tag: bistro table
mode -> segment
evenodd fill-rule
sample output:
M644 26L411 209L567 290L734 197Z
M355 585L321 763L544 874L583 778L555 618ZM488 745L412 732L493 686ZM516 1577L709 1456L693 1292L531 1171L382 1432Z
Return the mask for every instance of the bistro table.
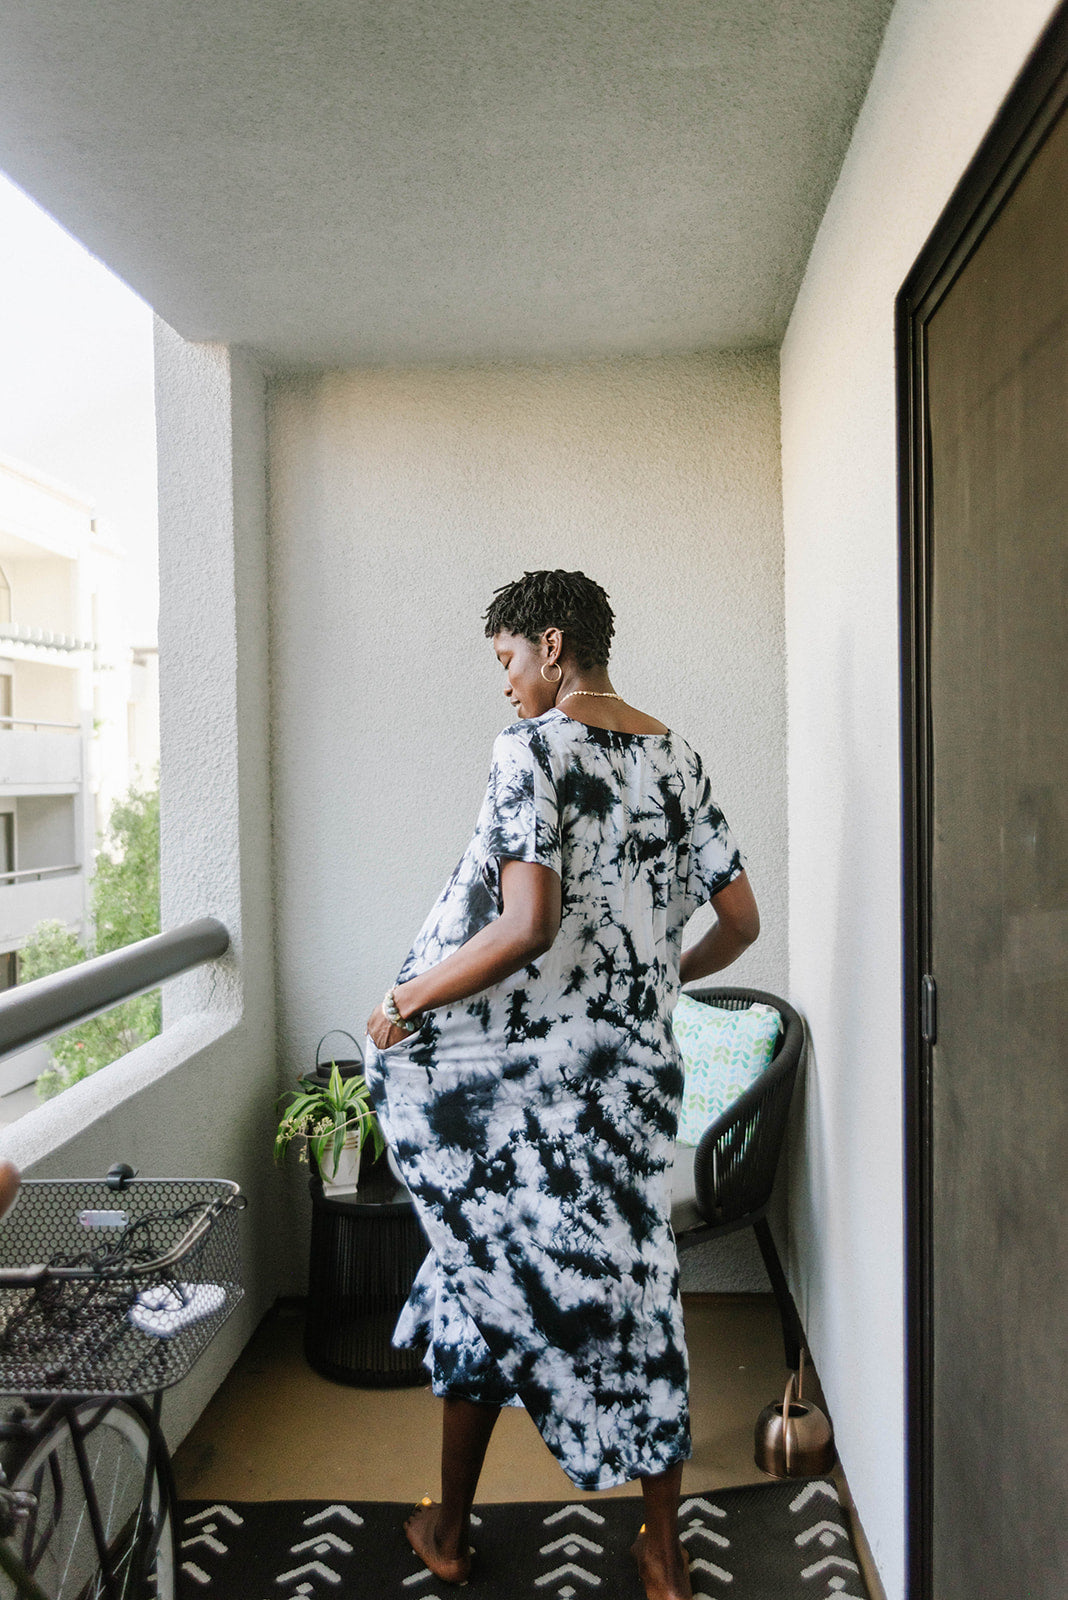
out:
M369 1165L354 1196L325 1197L318 1177L311 1177L312 1223L307 1311L304 1346L306 1359L314 1369L330 1379L360 1387L406 1387L429 1382L420 1351L393 1349L390 1340L396 1321L428 1248L409 1194L383 1158Z

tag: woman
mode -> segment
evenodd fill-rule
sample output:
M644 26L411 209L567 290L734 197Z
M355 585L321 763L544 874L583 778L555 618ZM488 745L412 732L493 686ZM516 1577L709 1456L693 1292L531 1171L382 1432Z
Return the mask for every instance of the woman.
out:
M434 1392L444 1397L441 1503L419 1506L405 1527L413 1548L440 1579L462 1584L470 1573L469 1518L484 1454L501 1404L523 1404L576 1486L595 1490L641 1477L646 1521L633 1549L649 1600L681 1600L692 1595L676 1524L683 1462L690 1454L686 1359L675 1247L669 1224L670 1176L683 1077L670 1020L680 985L728 966L759 933L759 919L745 873L699 757L683 739L615 694L607 669L614 617L604 590L581 573L540 570L498 590L484 618L519 720L496 738L489 783L473 839L421 929L392 988L368 1022L367 1076L373 1099L432 1246L393 1337L404 1346L426 1340ZM710 899L718 916L711 930L683 954L681 933L694 908Z

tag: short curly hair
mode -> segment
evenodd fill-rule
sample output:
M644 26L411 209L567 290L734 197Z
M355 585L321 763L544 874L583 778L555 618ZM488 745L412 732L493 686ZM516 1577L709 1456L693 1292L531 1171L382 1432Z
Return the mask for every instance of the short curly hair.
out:
M519 635L536 645L545 629L556 626L562 632L580 668L607 665L614 628L614 615L605 590L583 573L552 569L524 573L523 577L496 590L485 615L487 638L503 631Z

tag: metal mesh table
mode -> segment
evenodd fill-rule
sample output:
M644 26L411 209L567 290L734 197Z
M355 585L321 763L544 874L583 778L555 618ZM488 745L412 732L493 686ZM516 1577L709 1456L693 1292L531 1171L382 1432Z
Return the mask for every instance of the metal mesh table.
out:
M390 1337L427 1248L407 1191L395 1181L384 1159L373 1166L354 1197L325 1197L317 1177L309 1183L313 1207L305 1347L306 1359L315 1370L333 1380L363 1387L413 1387L428 1381L419 1351L393 1349Z

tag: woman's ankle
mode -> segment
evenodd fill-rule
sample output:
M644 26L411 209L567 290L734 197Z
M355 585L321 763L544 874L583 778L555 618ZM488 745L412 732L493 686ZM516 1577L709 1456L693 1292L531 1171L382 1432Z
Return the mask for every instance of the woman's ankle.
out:
M448 1558L460 1558L467 1554L470 1541L470 1513L458 1516L454 1511L450 1512L443 1503L435 1525L435 1542L442 1555Z
M677 1533L664 1532L659 1535L646 1524L642 1530L645 1548L651 1557L663 1565L670 1566L684 1560L686 1554L685 1549Z

